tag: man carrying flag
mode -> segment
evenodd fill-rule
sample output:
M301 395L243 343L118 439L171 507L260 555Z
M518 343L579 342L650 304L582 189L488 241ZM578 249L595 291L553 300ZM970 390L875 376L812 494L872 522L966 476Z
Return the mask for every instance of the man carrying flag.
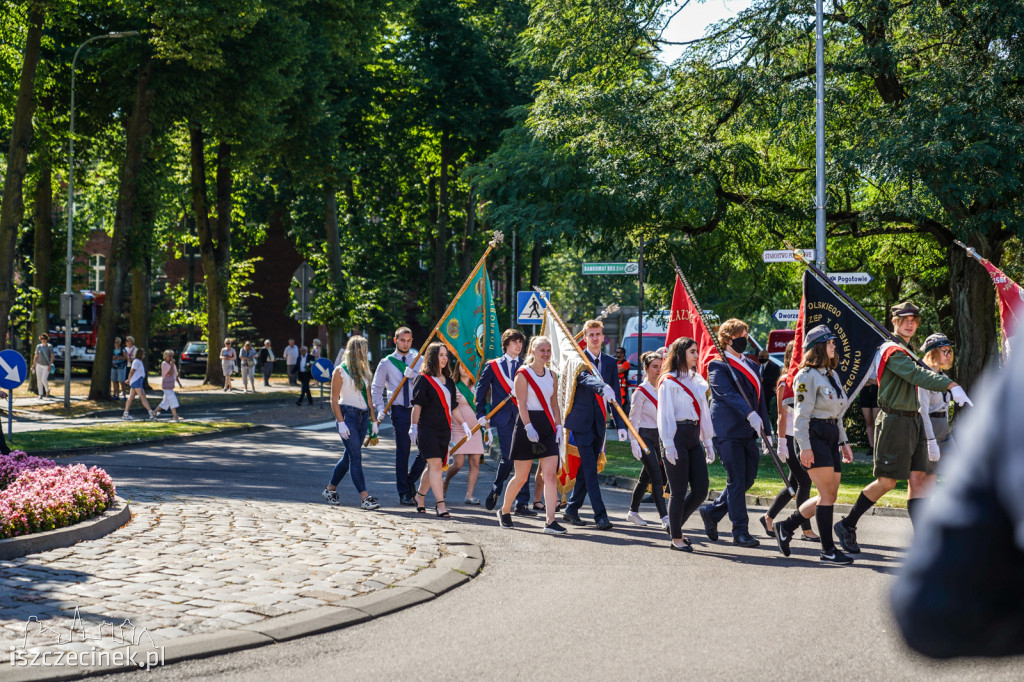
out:
M397 328L393 340L397 349L379 363L373 377L371 388L372 399L379 419L383 419L385 408L385 390L393 397L390 410L396 446L395 462L397 491L402 505L415 506L413 495L426 462L418 456L414 461L411 470L408 463L411 447L410 431L412 407L411 400L413 385L423 360L412 348L413 337L410 329L404 326ZM395 396L400 383L402 387Z

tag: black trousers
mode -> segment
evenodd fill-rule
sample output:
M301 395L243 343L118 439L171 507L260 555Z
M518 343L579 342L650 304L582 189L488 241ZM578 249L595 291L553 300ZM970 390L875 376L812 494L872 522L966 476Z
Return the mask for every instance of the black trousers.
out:
M300 394L297 402L301 404L303 397L307 398L309 403L312 404L313 400L310 389L311 372L299 372L298 376L301 385Z
M649 484L652 489L652 495L660 518L667 515L663 492L663 481L661 473L661 459L663 455L658 430L654 428L642 428L638 430L649 451L641 460L643 467L632 494L630 510L636 513Z
M679 423L673 440L678 454L677 463L673 464L666 459L665 466L671 489L671 495L668 507L669 529L672 538L682 538L682 526L689 517L707 498L709 487L709 479L705 451L699 437L699 426Z
M795 439L788 435L786 439L787 449L787 462L790 472L788 486L796 490L796 503L798 507L808 500L812 483L809 476L800 463L795 446ZM768 517L775 519L782 510L793 498L790 494L788 489L782 489L766 512ZM804 519L800 527L805 531L811 531L811 519Z

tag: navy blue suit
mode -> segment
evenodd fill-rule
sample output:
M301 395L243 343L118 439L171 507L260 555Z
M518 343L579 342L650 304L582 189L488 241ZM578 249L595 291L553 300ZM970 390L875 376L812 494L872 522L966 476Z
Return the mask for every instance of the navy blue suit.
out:
M747 531L748 523L745 495L756 479L760 457L756 442L759 436L750 425L746 417L754 405L763 422L765 432L770 434L772 430L766 404L766 389L762 386L758 397L758 388L739 369L731 368L720 359L709 364L709 381L712 395L711 416L715 432L715 444L728 477L727 487L710 506L710 515L716 523L728 514L733 526L733 532ZM755 377L760 377L758 364L746 358L741 360ZM740 384L733 382L733 373Z
M490 422L497 430L501 457L494 481L491 490L500 490L515 467L510 456L514 425L517 415L517 407L510 401L491 418ZM491 362L485 362L475 388L476 415L478 419L485 416L488 411L488 405L492 408L505 399L508 395L492 368ZM530 504L529 480L528 479L516 497L516 504ZM505 357L498 360L506 376L514 376ZM517 367L522 365L517 359Z

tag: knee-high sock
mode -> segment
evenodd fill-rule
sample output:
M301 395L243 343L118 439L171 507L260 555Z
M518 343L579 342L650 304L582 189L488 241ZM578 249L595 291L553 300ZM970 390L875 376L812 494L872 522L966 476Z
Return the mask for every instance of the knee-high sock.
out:
M920 515L924 509L923 504L926 498L912 498L907 501L908 513L912 522L912 526L916 527L916 522Z
M855 529L857 522L861 516L869 510L875 503L865 496L863 491L856 501L854 507L843 522L846 527L850 529Z
M815 515L819 533L822 551L829 552L835 548L833 537L833 506L823 506L819 504L816 509Z

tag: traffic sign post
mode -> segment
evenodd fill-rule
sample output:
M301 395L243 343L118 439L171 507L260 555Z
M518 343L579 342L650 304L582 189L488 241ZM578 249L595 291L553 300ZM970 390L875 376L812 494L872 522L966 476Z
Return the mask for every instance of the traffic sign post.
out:
M781 250L764 250L762 253L762 261L766 263L773 263L796 262L796 259L792 250L786 249ZM802 252L805 258L810 261L815 260L816 253L815 249L803 249Z
M546 301L550 296L550 292L543 292L546 298L542 298L536 291L517 291L517 324L524 325L539 325L543 322L544 310L546 307Z
M865 285L874 280L870 274L862 272L848 273L838 273L833 272L826 273L829 279L834 283L838 285Z
M582 263L582 275L639 275L639 264L635 262L610 262L608 263Z
M13 390L21 385L27 376L28 369L26 361L20 353L11 349L0 351L0 388L7 390L8 394L8 437L12 437Z
M781 310L776 310L773 316L778 322L794 322L798 320L799 314L799 309L779 309Z
M324 388L324 384L330 382L334 369L334 365L329 359L321 357L315 361L312 370L312 378L317 381L320 387L320 403L318 407L323 408Z
M315 273L308 263L303 262L293 274L293 283L292 287L299 302L300 306L300 311L298 317L300 324L300 345L305 345L304 339L305 327L306 322L311 318L307 310L315 294L315 290L310 286L310 282L314 276ZM298 284L297 288L294 283Z

